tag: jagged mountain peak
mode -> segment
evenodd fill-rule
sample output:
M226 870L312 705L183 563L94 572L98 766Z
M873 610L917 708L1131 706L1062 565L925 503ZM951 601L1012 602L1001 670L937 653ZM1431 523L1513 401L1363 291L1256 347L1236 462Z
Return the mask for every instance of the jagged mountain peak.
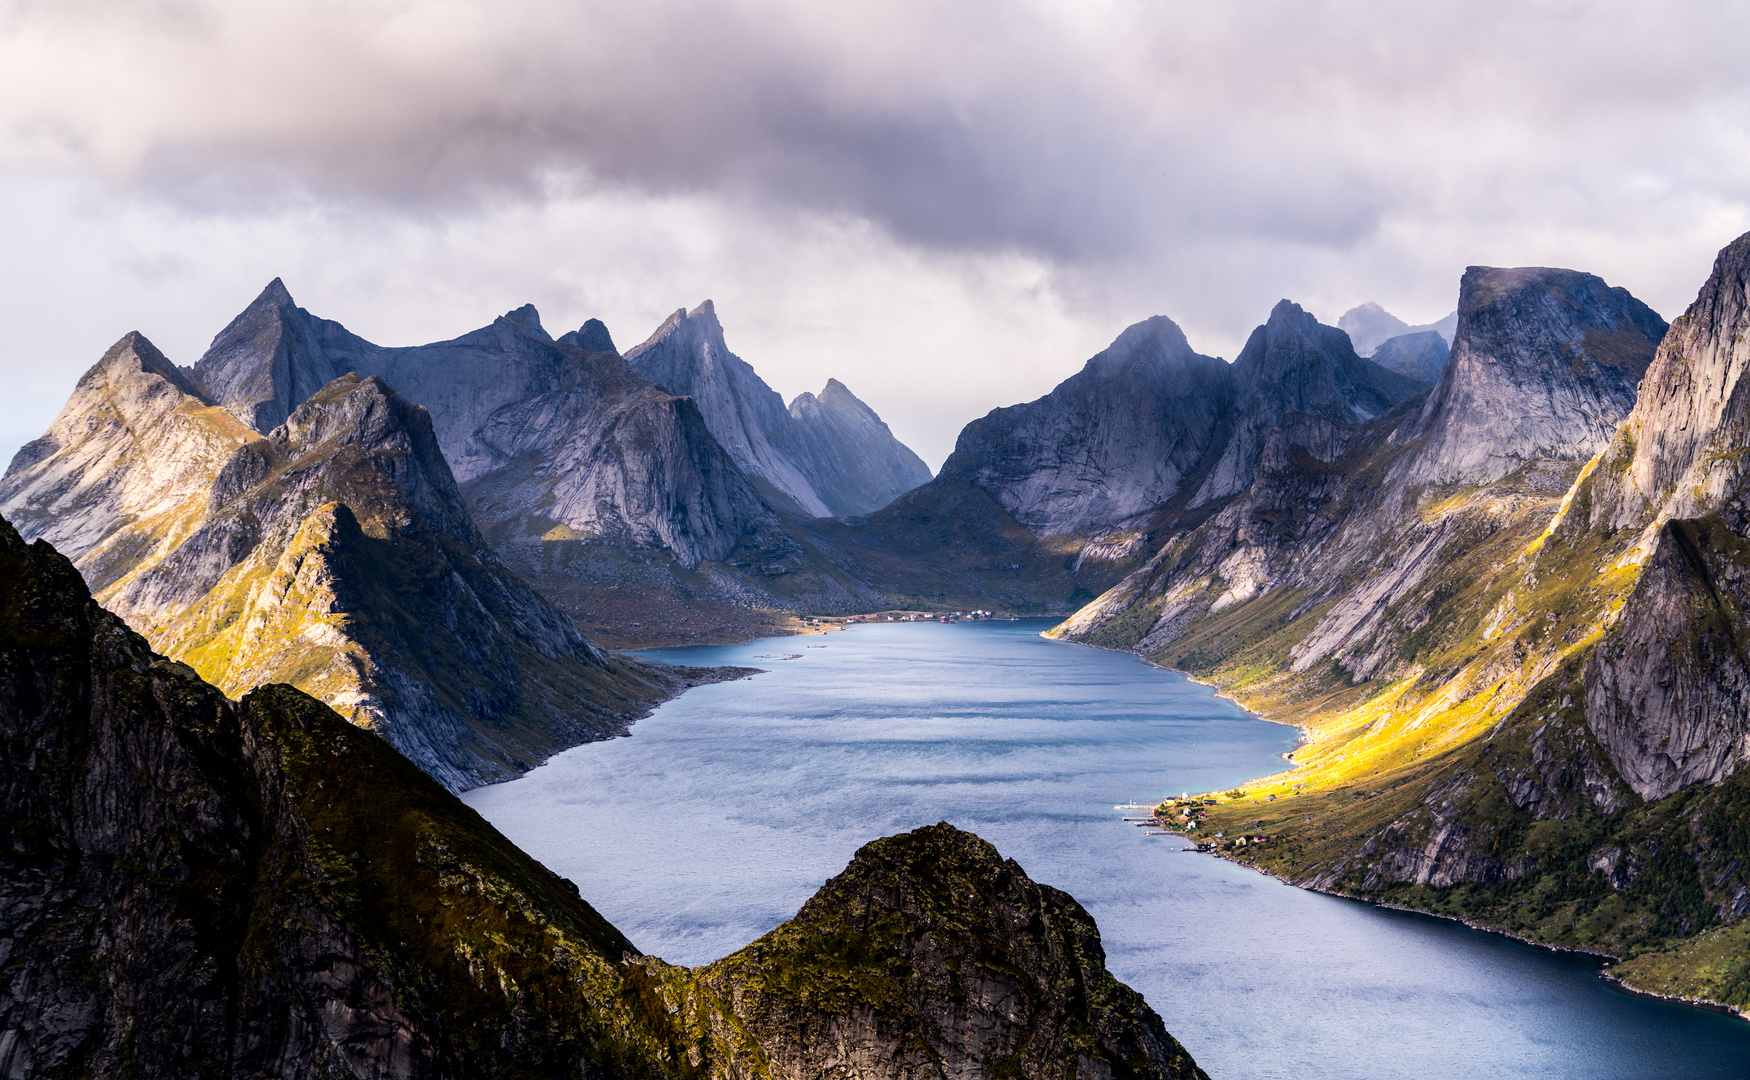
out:
M1238 395L1230 439L1195 496L1192 505L1200 505L1244 491L1251 483L1271 430L1282 415L1293 410L1345 424L1359 424L1378 418L1424 385L1358 356L1345 331L1323 324L1297 304L1285 298L1273 308L1266 322L1253 331L1232 368Z
M205 399L226 409L251 429L263 434L280 424L300 402L345 371L360 366L350 361L356 354L375 348L350 334L340 324L318 319L296 305L280 278L276 278L218 335L192 369L192 382L200 388Z
M552 339L543 326L538 312L532 302L511 310L499 318L503 321L543 340L551 341Z
M1181 361L1200 356L1192 348L1181 328L1169 316L1157 315L1139 321L1125 328L1107 348L1089 360L1083 369L1106 377L1129 364Z
M1667 327L1658 315L1625 290L1584 272L1546 267L1499 268L1471 266L1461 278L1458 326L1452 351L1415 430L1426 442L1406 466L1405 476L1413 483L1489 483L1534 460L1583 462L1604 447L1634 405L1638 383Z
M600 319L590 318L578 330L562 335L559 341L585 352L600 353L618 353L617 349L606 325Z
M1671 325L1643 379L1638 401L1601 466L1595 512L1617 525L1644 523L1648 508L1665 517L1692 517L1718 507L1744 486L1742 449L1750 439L1750 388L1744 379L1750 360L1750 232L1722 248L1694 303Z

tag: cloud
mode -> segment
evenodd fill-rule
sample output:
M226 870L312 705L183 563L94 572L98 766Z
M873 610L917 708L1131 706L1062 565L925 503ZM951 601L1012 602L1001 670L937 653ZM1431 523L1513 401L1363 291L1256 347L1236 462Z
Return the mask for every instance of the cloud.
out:
M0 363L23 363L21 340L64 350L46 313L76 301L95 315L153 308L169 337L209 335L255 279L300 269L328 315L380 323L396 342L447 336L525 298L620 298L619 336L640 337L639 320L710 295L750 330L731 344L793 393L833 376L896 385L882 412L939 449L953 437L932 427L1039 391L1140 316L1170 313L1205 351L1230 355L1275 299L1291 295L1328 319L1370 297L1416 321L1446 313L1463 265L1545 263L1598 271L1672 315L1692 296L1714 250L1750 225L1750 96L1739 55L1750 13L1737 4L1650 5L1562 0L1451 3L1050 0L822 4L792 0L526 0L520 3L280 0L0 0L0 169L14 198L8 279L32 278L33 305L0 302L15 334ZM880 353L882 337L905 342L903 357Z

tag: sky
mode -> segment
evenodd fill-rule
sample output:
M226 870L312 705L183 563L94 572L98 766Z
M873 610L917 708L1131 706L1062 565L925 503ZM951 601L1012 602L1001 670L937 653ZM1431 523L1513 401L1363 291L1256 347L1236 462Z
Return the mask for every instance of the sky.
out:
M450 339L530 301L554 335L601 317L622 349L643 340L671 311L713 298L731 347L787 398L841 378L935 468L970 418L1045 393L1135 320L1165 313L1206 353L1231 359L1277 299L1292 298L1328 322L1367 299L1416 324L1451 312L1465 265L1555 265L1595 272L1673 318L1692 300L1718 249L1750 228L1750 5L1719 3L1108 0L887 0L869 4L810 0L495 0L0 0L0 455L43 431L82 372L127 330L139 330L184 365L276 275L305 308L386 346Z

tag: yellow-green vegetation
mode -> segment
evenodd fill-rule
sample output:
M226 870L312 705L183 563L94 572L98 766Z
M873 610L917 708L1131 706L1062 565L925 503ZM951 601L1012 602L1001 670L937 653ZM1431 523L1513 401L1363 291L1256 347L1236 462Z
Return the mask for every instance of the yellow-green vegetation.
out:
M1750 988L1730 954L1750 903L1737 872L1750 858L1736 849L1750 812L1750 781L1695 786L1647 803L1627 787L1587 721L1585 665L1634 595L1650 551L1641 529L1589 525L1599 476L1612 474L1628 441L1621 438L1559 496L1530 483L1409 493L1415 526L1372 541L1380 548L1315 602L1300 585L1273 589L1215 609L1213 601L1233 587L1200 553L1208 534L1182 535L1157 555L1156 585L1130 587L1129 607L1082 636L1092 643L1133 648L1171 611L1182 611L1175 635L1146 657L1204 679L1263 716L1300 725L1307 735L1290 771L1251 781L1242 794L1211 795L1160 811L1164 821L1236 858L1300 884L1457 917L1537 941L1625 958L1616 974L1636 989L1675 993L1750 1008ZM1373 576L1425 537L1433 537L1420 580L1359 606ZM1682 541L1736 567L1748 562L1732 531L1703 522L1673 524ZM1347 611L1357 612L1343 650L1309 662L1308 644ZM1356 486L1380 467L1377 457L1343 466ZM1723 607L1684 617L1732 621ZM1707 651L1679 641L1674 647L1703 658ZM1738 631L1727 625L1715 637L1730 644Z

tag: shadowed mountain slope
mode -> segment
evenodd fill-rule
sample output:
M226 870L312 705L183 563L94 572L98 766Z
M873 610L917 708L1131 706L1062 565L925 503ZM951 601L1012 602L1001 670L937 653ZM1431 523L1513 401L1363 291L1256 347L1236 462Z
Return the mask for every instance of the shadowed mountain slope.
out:
M830 1075L850 1060L862 1076L893 1080L987 1074L1187 1080L1204 1076L1139 997L1106 972L1097 929L1073 898L1034 883L981 840L942 825L871 844L793 920L737 955L693 971L644 956L576 893L382 741L291 687L265 686L236 703L165 657L91 600L77 571L43 542L27 546L3 520L0 524L0 835L0 936L11 944L0 958L0 1069L13 1076L106 1077L594 1077L789 1080Z
M615 734L670 692L668 677L604 654L498 559L475 528L436 441L428 415L376 379L347 375L320 389L263 438L184 388L192 384L137 335L129 335L87 374L50 433L18 456L0 488L0 508L18 515L28 535L54 535L67 545L103 601L165 651L189 663L230 694L278 680L299 686L384 736L443 782L457 789L511 776L567 745Z

